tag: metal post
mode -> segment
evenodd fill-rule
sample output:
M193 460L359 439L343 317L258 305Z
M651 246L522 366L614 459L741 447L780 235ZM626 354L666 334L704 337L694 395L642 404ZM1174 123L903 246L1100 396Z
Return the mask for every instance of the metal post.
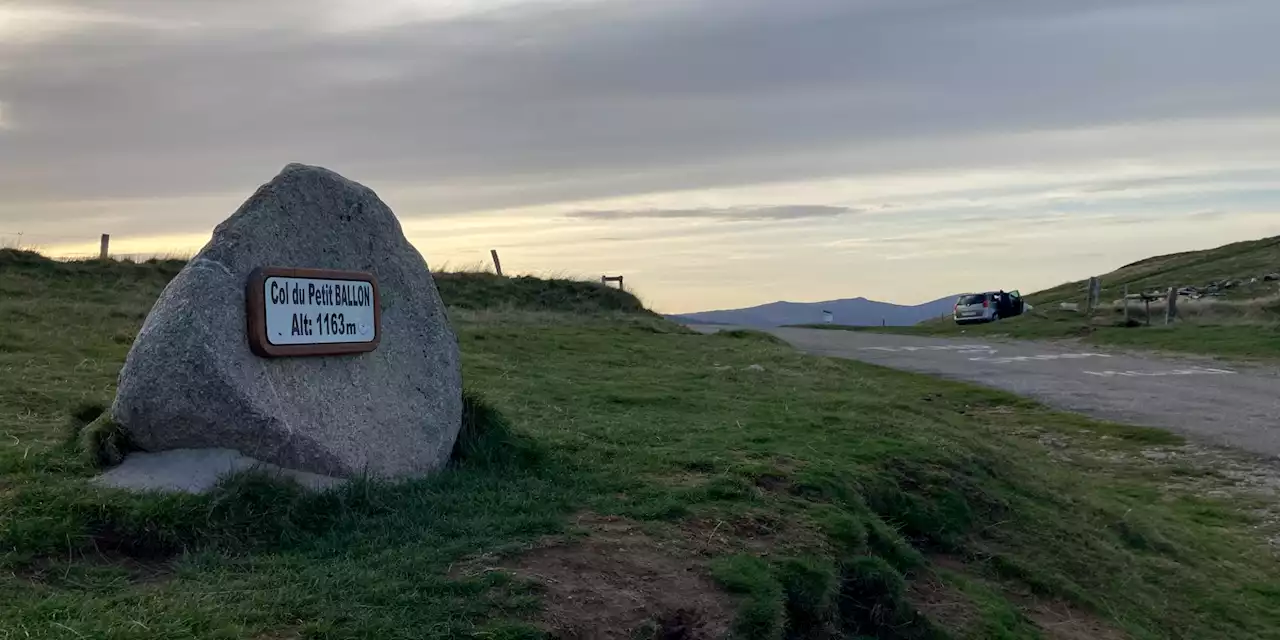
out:
M110 234L102 234L100 244L100 260L107 260L109 256L109 248Z

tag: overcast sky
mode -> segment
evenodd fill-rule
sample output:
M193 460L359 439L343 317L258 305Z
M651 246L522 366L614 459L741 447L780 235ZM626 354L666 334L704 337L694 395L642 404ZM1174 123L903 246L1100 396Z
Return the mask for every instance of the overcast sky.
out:
M1104 271L1146 256L1280 233L1280 3L1273 0L137 0L0 0L0 243L33 245L57 255L89 252L106 231L121 252L191 252L204 243L213 227L289 161L324 165L378 190L433 267L477 263L496 247L510 270L590 276L621 273L659 311L679 311L861 296L910 304L966 290L1001 288L1031 291Z

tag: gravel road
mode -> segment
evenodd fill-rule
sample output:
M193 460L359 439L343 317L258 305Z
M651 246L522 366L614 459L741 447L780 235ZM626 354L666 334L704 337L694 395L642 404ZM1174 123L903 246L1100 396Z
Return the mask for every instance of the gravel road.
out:
M805 352L847 358L890 367L982 384L1037 399L1051 406L1123 423L1164 428L1210 443L1234 447L1268 456L1280 456L1280 371L1256 367L1239 367L1207 359L1185 359L1129 354L1087 345L1010 341L947 339L845 331L781 328L770 331Z

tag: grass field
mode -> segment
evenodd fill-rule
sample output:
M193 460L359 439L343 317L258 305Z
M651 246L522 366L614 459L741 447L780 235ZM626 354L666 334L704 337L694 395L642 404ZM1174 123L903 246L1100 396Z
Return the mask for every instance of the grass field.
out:
M715 637L725 631L742 638L1274 638L1280 636L1280 566L1268 545L1278 513L1268 495L1241 493L1212 469L1153 452L1178 451L1182 441L1164 432L1113 425L1055 412L1005 394L846 361L803 356L756 332L693 335L607 293L544 294L550 285L527 282L537 293L511 291L507 283L448 276L440 284L459 334L469 389L467 435L452 468L433 477L394 485L359 480L338 491L315 495L253 475L235 478L208 496L143 496L94 489L86 481L96 470L66 439L113 394L115 376L149 305L180 264L60 264L0 251L0 604L0 638L356 638ZM610 296L593 312L582 300ZM477 290L506 292L487 303Z

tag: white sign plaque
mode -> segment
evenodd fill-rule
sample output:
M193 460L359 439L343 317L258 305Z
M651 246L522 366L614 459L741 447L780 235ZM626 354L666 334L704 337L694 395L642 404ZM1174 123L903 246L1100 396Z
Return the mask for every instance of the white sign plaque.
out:
M311 269L269 267L257 271L251 276L247 292L248 329L250 345L255 352L266 357L353 354L375 349L379 341L380 301L376 282L370 273Z
M371 342L376 338L373 299L373 286L370 282L284 277L269 277L264 280L264 294L267 340L274 345L329 344L352 342Z

